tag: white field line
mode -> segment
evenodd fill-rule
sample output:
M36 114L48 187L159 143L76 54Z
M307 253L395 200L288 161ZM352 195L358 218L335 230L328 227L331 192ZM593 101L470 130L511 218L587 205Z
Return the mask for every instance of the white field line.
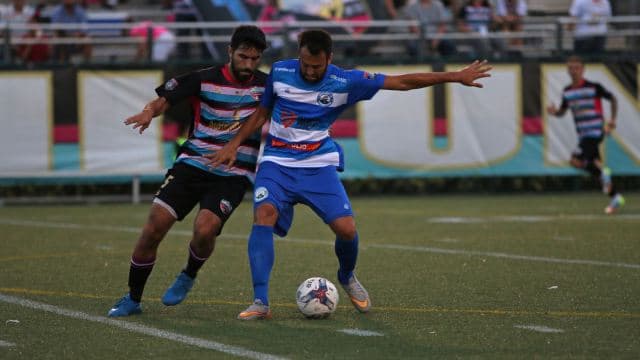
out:
M384 334L379 332L357 329L341 329L336 331L341 332L349 335L362 336L366 337L375 336L384 336Z
M552 328L544 326L534 325L514 325L514 328L516 328L538 332L547 333L562 333L565 331L561 329Z
M14 347L16 344L0 340L0 347Z
M82 312L66 309L43 303L12 296L5 295L0 293L0 301L24 307L47 312L71 318L103 324L146 335L194 346L201 348L217 351L232 355L251 359L266 360L274 360L287 359L282 357L250 350L200 338L193 337L173 332L121 320L111 319L106 317L90 315Z
M612 215L599 215L576 214L574 215L566 215L554 216L542 215L520 216L502 216L480 217L432 217L425 219L430 223L459 224L475 224L482 223L505 222L528 223L553 222L570 220L577 221L592 221L599 220L608 221ZM617 219L632 220L636 220L640 219L640 214L619 214L617 215L613 215Z
M512 260L518 260L576 265L586 265L612 267L618 267L636 269L640 269L640 264L612 262L592 260L576 259L568 259L534 256L511 254L507 253L464 250L419 246L387 244L375 244L370 244L362 245L363 248L373 248L432 253L455 255L476 256L502 258ZM88 225L78 224L23 220L4 219L0 218L0 224L31 227L57 228L85 230L96 230L116 232L130 232L139 233L142 229L130 227L109 226L99 225ZM277 241L312 244L333 245L332 241L313 239L277 238ZM227 238L246 239L249 235L233 234L225 233L220 237ZM191 236L191 232L182 230L172 230L170 233L185 236Z

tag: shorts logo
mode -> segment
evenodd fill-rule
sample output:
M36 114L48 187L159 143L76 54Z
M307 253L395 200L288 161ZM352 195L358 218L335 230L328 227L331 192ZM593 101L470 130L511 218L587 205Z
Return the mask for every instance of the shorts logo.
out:
M228 215L232 212L233 208L233 207L229 201L225 199L222 199L219 204L219 207L221 211L224 215Z
M166 82L164 86L165 90L170 91L176 88L178 84L177 80L176 80L172 78Z
M268 190L264 187L260 187L256 189L254 195L254 201L257 202L261 201L267 198L269 194L268 195Z
M325 93L319 93L317 97L317 103L322 106L329 106L333 104L334 100L333 94L324 92Z

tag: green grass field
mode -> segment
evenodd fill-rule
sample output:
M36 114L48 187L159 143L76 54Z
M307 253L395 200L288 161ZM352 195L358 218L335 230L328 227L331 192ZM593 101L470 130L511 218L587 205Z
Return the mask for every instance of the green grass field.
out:
M640 357L640 194L627 194L627 206L616 216L604 216L605 196L593 194L475 196L365 197L353 198L361 241L357 275L370 292L374 306L370 314L357 314L340 288L341 302L335 314L325 320L307 320L296 310L294 295L298 284L310 276L324 276L336 283L333 237L328 228L304 206L297 207L294 225L288 238L276 240L276 262L271 280L271 298L274 320L242 323L234 317L249 304L252 295L245 241L251 226L251 205L247 202L240 207L219 238L215 254L203 268L186 302L176 307L165 307L158 300L185 263L193 216L176 226L162 244L143 299L144 314L120 320L106 319L106 312L126 291L130 252L147 215L148 205L0 207L0 359L172 359L281 358L300 359L549 358L636 358ZM344 330L359 330L359 335L347 334Z

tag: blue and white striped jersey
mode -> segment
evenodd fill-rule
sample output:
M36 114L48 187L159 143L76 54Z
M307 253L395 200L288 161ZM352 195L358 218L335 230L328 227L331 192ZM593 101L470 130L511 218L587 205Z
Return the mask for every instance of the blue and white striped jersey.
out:
M299 59L292 59L274 63L266 83L261 105L272 110L272 118L261 161L270 161L288 167L320 167L333 165L339 168L343 167L342 152L337 144L330 137L329 128L345 108L362 100L368 100L380 90L384 82L384 74L373 74L359 70L346 70L330 64L322 80L316 83L309 83L301 77Z

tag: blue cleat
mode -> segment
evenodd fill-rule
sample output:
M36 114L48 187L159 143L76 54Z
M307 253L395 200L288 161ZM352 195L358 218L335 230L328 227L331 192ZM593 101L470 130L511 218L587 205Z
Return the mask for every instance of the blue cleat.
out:
M181 272L178 276L173 284L169 287L165 293L162 298L162 302L164 305L171 306L176 305L182 302L186 297L188 293L191 289L194 283L194 279L190 277L185 273Z
M135 301L131 298L129 293L124 296L109 310L108 315L110 317L121 317L128 316L136 314L140 314L142 311L140 303Z
M616 194L611 200L609 205L605 208L605 213L609 215L614 213L620 208L625 205L625 201L624 197L620 194Z

